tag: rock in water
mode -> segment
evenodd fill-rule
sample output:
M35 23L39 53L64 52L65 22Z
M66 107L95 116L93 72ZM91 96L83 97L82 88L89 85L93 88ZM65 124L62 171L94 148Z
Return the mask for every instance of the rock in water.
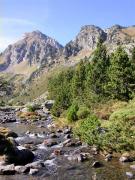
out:
M30 168L25 166L15 166L15 171L20 174L21 173L28 173L30 170Z
M0 166L0 174L3 175L14 175L15 173L15 168L14 164L10 164L12 165Z
M98 161L94 161L96 162L93 162L92 167L96 168L100 168L102 165L103 164Z

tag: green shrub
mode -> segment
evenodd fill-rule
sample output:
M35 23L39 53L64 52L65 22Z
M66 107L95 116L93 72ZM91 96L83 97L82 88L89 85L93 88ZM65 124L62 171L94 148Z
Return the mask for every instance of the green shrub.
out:
M1 101L0 102L0 106L5 106L5 102L3 100Z
M39 106L35 104L36 105L28 105L27 107L29 112L35 112L39 107Z
M76 121L77 119L77 112L79 108L78 109L78 104L74 103L75 104L72 104L68 110L67 117L67 118L69 122Z
M78 119L84 119L88 117L89 113L90 113L88 108L84 106L81 106L78 111L77 114Z
M79 122L78 126L74 129L74 134L78 136L79 138L80 136L80 139L84 141L90 145L95 145L93 144L99 145L100 143L99 127L101 126L100 120L94 115L90 115L88 118L83 120Z
M112 148L111 149L119 152L121 151L125 151L134 150L135 148L135 141L134 143L135 133L133 127L133 121L129 120L122 118L124 119L115 119L111 120L109 125L108 130L104 137L102 145L104 147Z

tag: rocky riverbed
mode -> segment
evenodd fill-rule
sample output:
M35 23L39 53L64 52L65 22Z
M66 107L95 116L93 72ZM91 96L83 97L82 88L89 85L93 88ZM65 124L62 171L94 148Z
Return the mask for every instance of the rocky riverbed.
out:
M29 120L22 121L16 116L16 112L20 110L17 109L5 108L0 110L0 120L1 126L10 129L10 133L6 134L5 139L2 139L4 143L6 139L10 139L14 143L15 153L17 152L11 162L5 162L3 157L7 156L9 154L4 152L0 160L0 180L20 180L25 179L38 180L42 179L49 180L81 180L85 179L100 180L104 179L107 180L116 180L135 179L135 172L134 159L127 154L123 155L119 161L119 157L115 157L111 154L104 154L104 156L100 155L97 148L95 146L89 147L78 139L74 138L70 127L66 127L62 129L56 129L51 116L50 113L42 111L42 109L39 110L39 112L42 116L39 121L34 121L30 122ZM18 161L17 157L20 158Z

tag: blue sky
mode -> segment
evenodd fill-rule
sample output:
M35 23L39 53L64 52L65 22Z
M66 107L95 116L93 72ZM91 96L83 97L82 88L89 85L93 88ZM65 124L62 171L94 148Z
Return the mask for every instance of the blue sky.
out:
M9 44L14 42L22 37L25 32L30 32L35 30L39 30L48 35L54 38L62 44L65 44L76 36L82 26L92 24L99 26L103 28L106 28L115 24L119 24L125 26L135 25L135 0L0 0L0 50L3 50Z

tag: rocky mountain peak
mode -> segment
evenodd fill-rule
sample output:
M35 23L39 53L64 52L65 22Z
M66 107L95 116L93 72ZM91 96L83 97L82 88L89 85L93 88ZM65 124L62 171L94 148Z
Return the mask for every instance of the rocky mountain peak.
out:
M61 53L62 49L63 49L62 45L52 38L46 35L45 35L39 31L32 31L34 32L26 33L25 32L24 38L20 40L14 44L9 46L8 47L2 54L2 58L4 62L5 63L0 65L0 70L3 70L16 71L17 67L22 63L23 63L23 69L26 66L33 66L39 67L42 65L49 65L53 63Z
M92 25L85 25L87 26L83 26L78 34L75 39L75 40L70 42L66 45L64 49L64 53L65 57L73 56L77 55L78 52L83 49L90 50L94 49L95 48L97 43L100 38L104 41L106 40L106 33L100 28L96 26Z
M47 37L47 36L38 30L35 31L31 32L29 32L24 34L24 38L26 38L26 39L31 37L34 38L34 37L43 38Z

